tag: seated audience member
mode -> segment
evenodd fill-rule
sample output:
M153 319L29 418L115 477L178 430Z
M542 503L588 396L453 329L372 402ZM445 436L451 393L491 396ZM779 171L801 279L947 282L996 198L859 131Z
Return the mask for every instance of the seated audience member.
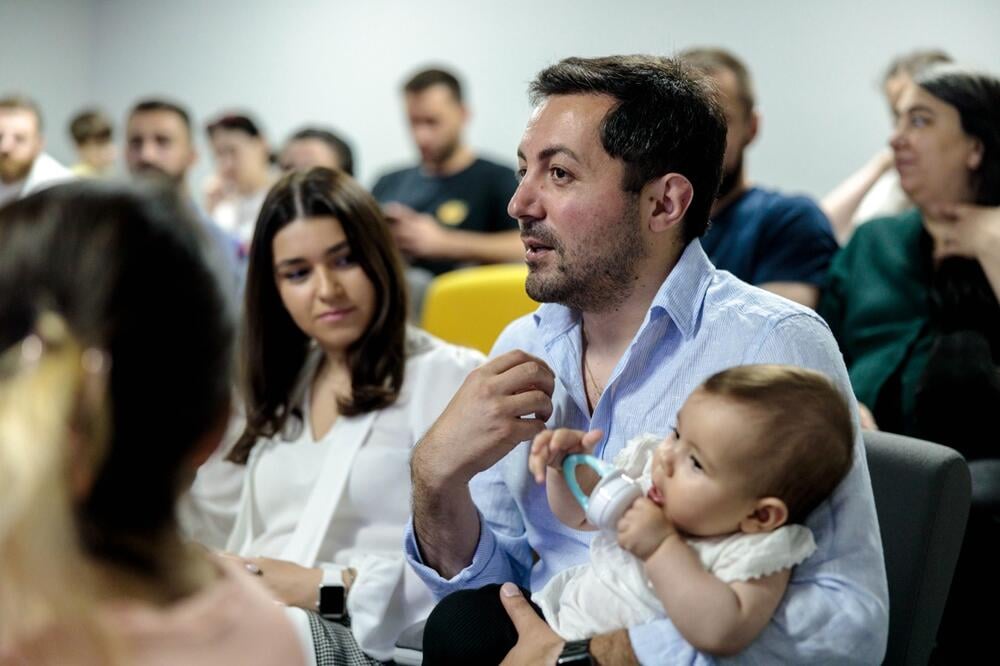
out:
M519 242L516 222L507 215L507 205L516 187L515 175L510 168L479 157L464 140L463 132L469 116L460 83L452 73L437 68L416 73L403 87L405 106L412 138L420 154L420 164L386 174L379 178L372 191L393 223L391 228L398 247L412 264L407 276L416 315L420 314L423 291L434 276L464 265L523 260L523 248Z
M160 182L173 189L192 211L212 240L213 245L212 262L219 274L226 292L231 295L231 302L235 303L241 290L245 271L245 256L237 239L222 229L197 208L189 189L187 181L188 172L198 159L191 131L192 126L189 113L176 103L160 99L147 99L139 102L130 110L126 124L126 145L125 156L128 169L133 178Z
M788 366L739 366L713 375L686 400L670 437L643 435L632 439L613 461L644 492L618 520L617 533L601 532L590 543L590 562L559 572L531 599L544 619L560 637L573 641L669 616L684 639L703 652L721 656L738 654L754 641L772 617L788 586L791 570L817 550L811 531L803 525L807 515L826 499L850 469L854 436L850 410L832 383L819 373ZM517 633L503 610L495 585L473 592L458 592L441 602L429 619L424 634L424 658L429 663L498 664L517 641ZM529 465L536 481L545 483L551 510L567 527L596 531L568 485L561 466L567 454L592 453L603 433L556 429L539 434L532 444ZM576 470L581 489L590 496L599 477L582 466ZM467 632L455 633L455 625L469 627Z
M5 665L306 664L293 628L257 581L247 578L243 569L184 542L176 531L175 502L199 463L217 446L229 411L233 326L217 283L205 263L200 233L171 193L79 183L55 187L0 210L0 529L0 661Z
M242 362L246 424L226 460L213 460L194 485L186 522L194 533L233 553L286 605L303 633L313 638L317 663L367 663L391 659L395 642L403 629L429 614L432 597L405 563L402 542L409 511L409 458L411 449L482 358L478 352L450 345L406 324L406 298L402 267L377 202L345 172L319 168L285 175L269 193L257 222L247 279ZM217 467L245 466L244 481L235 499L222 496L210 483ZM331 622L296 609L317 610ZM218 508L236 509L227 519ZM205 525L218 525L214 537Z
M339 169L352 176L354 175L354 161L353 152L349 144L335 133L329 130L315 127L305 127L292 134L286 142L279 159L279 163L283 171L305 170L315 167L322 167L330 169Z
M103 112L93 109L88 109L77 114L71 121L69 130L77 152L78 162L70 169L76 177L105 178L110 176L115 160L116 147L113 142L113 129L111 121Z
M215 181L211 190L206 196L207 212L220 227L237 238L244 250L248 248L258 214L264 199L273 181L270 149L266 140L253 120L244 115L229 114L224 115L209 123L206 129L213 153L216 168Z
M860 169L846 179L821 200L820 206L828 217L841 244L846 243L856 226L871 219L896 215L914 207L900 187L891 149L885 148L877 153ZM940 50L919 50L895 58L889 66L882 80L882 87L891 115L895 118L895 108L900 94L913 77L932 65L952 62L951 58Z
M30 99L19 96L0 97L0 204L23 197L52 185L72 179L72 173L44 151L44 144L42 116L38 106Z
M519 634L508 663L546 663L591 658L598 663L706 663L711 660L688 642L669 617L597 634L585 642L566 642L533 613L517 586L536 592L563 570L588 562L589 534L562 525L527 470L531 440L544 429L600 430L607 435L593 453L607 463L615 459L632 433L668 432L683 399L712 374L735 365L774 363L812 368L831 378L853 407L847 373L834 339L817 313L714 269L700 245L721 175L726 142L725 116L705 77L675 60L645 56L615 56L595 59L569 58L540 72L530 87L534 108L518 148L521 181L508 209L520 223L528 268L526 290L541 308L507 327L493 348L491 360L470 375L412 455L413 516L406 543L408 561L439 599L454 591L510 581L501 599ZM886 647L888 602L883 554L861 437L855 436L852 468L831 497L810 514L805 524L814 533L818 552L793 570L787 592L759 637L740 657L748 662L797 663L805 661L878 663Z
M711 213L711 224L702 241L705 251L717 268L729 271L742 280L810 307L815 307L831 259L838 247L827 219L814 202L806 196L790 196L751 185L747 178L744 153L757 136L759 119L756 109L753 85L747 67L732 54L722 49L705 48L685 51L679 57L688 64L706 73L714 82L726 115L728 129L721 187Z
M991 431L993 413L1000 400L1000 172L1000 79L945 65L921 73L901 91L896 108L898 120L890 141L901 186L917 208L895 217L878 219L861 226L833 262L820 309L841 345L857 399L867 407L879 429L912 435L954 447L970 458L998 456L998 449L982 433Z

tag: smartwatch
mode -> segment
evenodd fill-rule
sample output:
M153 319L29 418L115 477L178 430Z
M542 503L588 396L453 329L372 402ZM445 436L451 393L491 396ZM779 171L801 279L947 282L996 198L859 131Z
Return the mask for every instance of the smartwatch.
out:
M335 621L340 621L346 616L346 600L345 589L343 585L319 585L319 597L317 605L317 611L320 616L325 619Z
M589 650L590 642L590 638L586 639L566 642L556 662L557 666L566 665L592 665L595 663Z

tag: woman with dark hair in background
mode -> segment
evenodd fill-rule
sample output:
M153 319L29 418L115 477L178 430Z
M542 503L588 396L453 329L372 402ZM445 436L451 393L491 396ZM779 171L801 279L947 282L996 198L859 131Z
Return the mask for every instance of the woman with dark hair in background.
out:
M891 142L901 186L918 209L895 217L876 220L863 225L832 263L828 288L819 306L840 342L858 401L869 406L879 427L951 446L970 459L1000 457L994 433L996 412L1000 404L1000 110L1000 79L947 65L927 70L902 89L896 108L898 120ZM992 649L992 615L979 611L978 599L1000 595L995 559L1000 542L995 513L998 480L992 460L973 464L973 506L939 634L935 662L948 663Z
M291 625L256 582L247 579L242 569L183 542L176 529L175 503L197 466L217 445L228 417L233 327L221 291L205 261L196 226L172 195L75 183L56 187L0 209L0 664L304 664L304 654Z
M834 260L819 311L825 316L840 344L858 400L869 408L878 427L952 446L970 458L997 456L996 445L980 434L992 429L994 412L1000 401L1000 208L1000 79L946 65L926 71L903 89L897 104L898 122L890 142L903 189L918 208L910 212L864 224Z
M867 163L837 186L821 200L820 206L831 222L839 243L845 244L857 226L872 219L897 215L914 206L900 187L898 175L893 167L893 153L887 146L871 157ZM915 76L932 66L952 62L952 57L939 49L915 50L895 57L886 69L880 84L891 115L895 116L896 104L902 92Z
M287 175L269 192L256 226L247 277L242 362L246 425L227 458L246 470L228 535L225 511L228 502L211 485L212 467L228 464L214 459L192 492L192 533L233 553L288 606L301 631L312 636L320 665L334 652L351 664L390 659L399 632L430 613L431 595L404 563L402 544L409 513L409 451L444 408L467 374L483 360L480 353L450 345L406 325L406 298L402 267L387 225L374 199L344 172L317 168ZM320 623L317 616L294 609L315 610L333 622ZM206 526L218 520L214 534Z
M273 160L268 142L255 122L246 115L226 114L208 124L206 129L216 166L216 172L206 192L206 209L212 219L221 227L236 237L245 249L249 246L255 223L266 194L274 181Z

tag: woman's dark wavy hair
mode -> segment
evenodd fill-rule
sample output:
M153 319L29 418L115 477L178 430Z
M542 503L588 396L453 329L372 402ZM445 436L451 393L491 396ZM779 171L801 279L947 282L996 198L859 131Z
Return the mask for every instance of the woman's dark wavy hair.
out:
M927 69L916 77L915 83L936 98L955 108L959 114L963 132L981 141L983 154L980 166L972 173L972 182L975 199L974 203L985 206L1000 206L1000 114L1000 79L994 76L953 65L941 65Z
M983 206L1000 206L1000 78L953 65L942 65L929 68L915 78L915 83L936 98L955 108L959 114L962 130L979 141L983 150L980 165L970 176L974 197L973 203ZM931 293L932 318L938 331L944 333L966 330L977 331L990 343L994 364L1000 362L1000 305L978 261L964 258L948 258L941 262L934 274Z
M98 464L89 494L75 509L81 544L90 556L117 563L147 575L163 574L162 554L149 551L165 530L176 528L175 503L188 478L190 459L205 435L220 423L230 400L234 322L224 294L206 260L205 239L186 208L173 193L146 187L127 187L81 182L52 187L0 209L0 351L8 348L31 332L41 311L52 311L64 319L73 336L85 347L98 347L110 355L109 397L112 429L104 459Z
M405 360L404 344L407 312L406 290L401 261L387 223L376 201L353 178L342 172L317 167L307 171L290 173L280 180L267 195L257 222L251 247L245 293L244 322L240 361L241 381L247 416L247 426L229 455L230 461L245 464L256 441L282 432L289 418L303 418L291 396L304 366L311 341L296 325L281 301L274 274L273 240L278 232L292 221L309 217L333 217L341 224L351 249L368 278L373 282L376 297L375 312L367 330L346 352L352 383L352 397L339 403L340 414L349 416L369 412L394 403L403 383Z

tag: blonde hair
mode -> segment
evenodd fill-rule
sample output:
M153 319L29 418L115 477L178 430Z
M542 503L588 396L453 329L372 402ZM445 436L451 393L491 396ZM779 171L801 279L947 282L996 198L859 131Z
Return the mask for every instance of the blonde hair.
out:
M91 614L98 594L79 541L73 506L81 471L85 475L95 468L103 456L108 436L108 421L105 396L108 361L102 352L82 348L71 336L63 320L52 313L43 313L35 324L35 331L0 355L0 581L0 645L17 647L48 627L71 626L84 630L98 649L110 660L115 651Z

